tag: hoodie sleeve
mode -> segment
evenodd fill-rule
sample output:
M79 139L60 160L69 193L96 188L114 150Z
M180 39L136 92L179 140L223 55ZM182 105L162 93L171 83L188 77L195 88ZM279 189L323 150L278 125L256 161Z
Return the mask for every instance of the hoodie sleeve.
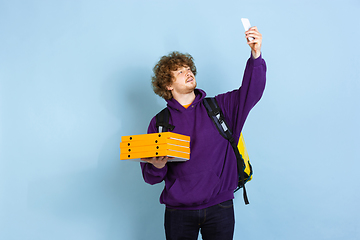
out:
M250 111L261 98L265 88L266 78L266 70L267 70L265 61L261 56L256 59L252 57L249 58L246 64L246 67L244 72L242 84L240 88L223 94L217 95L216 99L225 116L226 120L230 126L233 132L235 139L239 138L241 132L246 119Z
M140 165L141 165L142 173L144 179L146 183L148 183L152 185L162 182L167 172L167 165L165 165L165 167L161 169L159 169L155 167L151 164L149 163L141 162ZM157 132L156 127L156 123L155 116L151 121L148 128L148 132L146 133L153 133Z

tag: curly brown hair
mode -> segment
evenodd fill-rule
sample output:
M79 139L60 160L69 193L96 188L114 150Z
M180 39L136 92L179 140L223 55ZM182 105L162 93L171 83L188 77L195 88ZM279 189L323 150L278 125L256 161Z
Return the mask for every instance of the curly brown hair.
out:
M196 68L193 57L187 53L185 54L174 51L167 55L162 57L154 67L153 70L154 74L152 77L152 84L154 92L161 97L167 100L171 99L173 97L171 91L167 90L167 86L171 85L173 81L173 75L171 71L176 71L178 68L186 66L190 68L195 77L196 75Z

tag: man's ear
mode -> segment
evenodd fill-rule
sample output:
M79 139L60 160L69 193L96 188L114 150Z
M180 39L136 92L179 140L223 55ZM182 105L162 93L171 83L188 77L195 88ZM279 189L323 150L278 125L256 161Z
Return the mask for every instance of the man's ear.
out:
M166 89L170 91L174 90L173 89L173 87L169 86L167 86Z

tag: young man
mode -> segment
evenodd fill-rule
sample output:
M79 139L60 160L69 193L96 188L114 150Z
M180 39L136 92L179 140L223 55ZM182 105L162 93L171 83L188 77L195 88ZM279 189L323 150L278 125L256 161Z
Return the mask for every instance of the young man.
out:
M146 163L141 163L142 173L145 181L150 184L155 184L165 181L165 186L160 198L160 202L166 205L165 216L165 231L167 239L197 239L200 230L204 240L218 239L225 240L233 238L234 227L233 192L236 188L238 179L236 158L230 143L221 136L207 113L203 100L206 95L204 91L196 88L196 68L192 57L188 54L173 52L167 56L163 56L154 68L154 75L152 79L154 92L165 99L170 113L169 123L175 126L173 132L190 136L190 146L191 152L190 159L185 162L168 162L169 157L162 157L142 159ZM249 112L260 99L265 88L266 74L266 65L261 55L262 36L255 26L245 32L245 38L254 37L252 41L247 40L251 50L251 56L247 62L242 84L240 88L226 93L220 94L215 97L233 133L235 139L239 139L242 128ZM157 132L155 116L151 121L147 133Z

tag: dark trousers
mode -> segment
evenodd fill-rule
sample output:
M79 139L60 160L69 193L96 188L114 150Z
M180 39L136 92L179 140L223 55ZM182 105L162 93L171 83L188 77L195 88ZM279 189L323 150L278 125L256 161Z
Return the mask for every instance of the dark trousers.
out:
M235 220L234 215L233 201L230 200L214 206L199 210L179 210L166 208L165 213L165 232L167 240L197 240L199 231L200 230L203 240L232 240L234 231Z

